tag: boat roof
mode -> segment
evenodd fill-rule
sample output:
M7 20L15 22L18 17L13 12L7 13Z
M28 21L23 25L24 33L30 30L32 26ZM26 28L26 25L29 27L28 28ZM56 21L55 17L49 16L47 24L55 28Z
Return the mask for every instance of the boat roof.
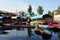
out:
M42 18L43 15L36 15L38 16L31 17L31 19L35 19Z

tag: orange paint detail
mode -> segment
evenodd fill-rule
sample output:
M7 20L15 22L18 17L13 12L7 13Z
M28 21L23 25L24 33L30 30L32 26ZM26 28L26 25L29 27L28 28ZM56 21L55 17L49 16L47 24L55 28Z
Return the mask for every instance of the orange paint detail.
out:
M44 33L43 30L40 30L41 35Z

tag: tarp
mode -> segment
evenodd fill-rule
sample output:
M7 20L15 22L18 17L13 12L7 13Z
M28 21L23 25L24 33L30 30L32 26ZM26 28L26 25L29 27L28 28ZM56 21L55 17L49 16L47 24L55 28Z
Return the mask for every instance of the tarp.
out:
M0 15L0 19L3 19L2 15L1 17Z
M31 19L35 19L42 18L43 15L36 15L38 16L31 17Z

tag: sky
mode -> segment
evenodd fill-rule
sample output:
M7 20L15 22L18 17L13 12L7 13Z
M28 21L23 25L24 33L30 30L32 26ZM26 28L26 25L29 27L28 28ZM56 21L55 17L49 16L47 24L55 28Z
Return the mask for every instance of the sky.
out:
M27 12L28 7L31 3L32 9L32 11L36 13L37 13L37 10L38 6L42 6L44 10L44 14L48 12L49 10L52 11L57 9L58 7L59 5L60 7L60 0L0 0L0 10L6 10L10 12L20 11L24 11Z

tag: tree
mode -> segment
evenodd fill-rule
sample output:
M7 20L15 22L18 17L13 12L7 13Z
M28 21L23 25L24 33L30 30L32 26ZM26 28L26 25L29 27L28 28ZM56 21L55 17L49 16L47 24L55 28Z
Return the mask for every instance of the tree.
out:
M60 5L57 10L59 10L60 12Z
M44 13L42 12L44 11L42 7L40 5L37 10L37 12L39 15Z
M58 9L59 15L60 13L60 7L59 5Z
M48 11L48 14L51 15L52 15L51 11Z
M32 16L34 16L34 12L31 13L33 14L29 14Z
M56 9L58 10L53 11L56 12L56 14L60 14L60 6Z
M29 5L28 12L31 13L32 11L32 7L33 6Z

